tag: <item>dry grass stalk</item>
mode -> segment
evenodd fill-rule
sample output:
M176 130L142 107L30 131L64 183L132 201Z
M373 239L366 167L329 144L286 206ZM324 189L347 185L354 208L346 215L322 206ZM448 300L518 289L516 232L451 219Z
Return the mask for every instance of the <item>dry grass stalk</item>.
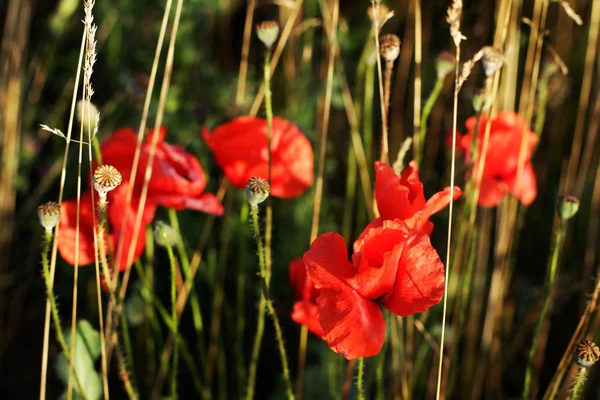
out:
M236 93L236 101L235 99L236 108L239 108L243 104L245 93L248 64L248 59L250 46L250 42L252 31L254 10L256 4L256 0L249 0L247 5L244 29L243 41L238 79L238 83Z
M556 0L552 0L549 2L553 3L557 3L562 7L565 12L577 25L581 26L583 25L583 21L581 17L575 12L571 6L567 1Z
M172 3L172 0L166 0L164 12L152 66L151 72L148 83L140 124L138 128L136 148L133 160L130 179L131 182L136 182L137 170L142 145L146 128L147 119L156 78L161 53ZM124 236L121 236L116 248L114 260L117 260L115 266L116 271L120 268L119 264L124 247ZM126 196L126 204L130 205L133 195L134 185L129 185ZM131 269L126 269L123 280L126 291L126 286L125 282L128 281ZM107 312L109 316L113 314L116 305L109 304ZM110 362L112 346L110 342L107 351L107 360ZM121 229L124 229L128 217L128 213L123 218ZM106 337L111 337L111 329L107 325L106 332ZM110 317L108 322L111 323Z
M456 48L455 71L455 86L453 104L453 120L450 183L451 191L449 195L449 209L448 224L445 267L445 284L443 300L443 304L442 331L440 341L440 352L438 364L436 391L436 400L446 397L442 391L442 383L445 335L448 299L448 283L449 279L451 254L452 223L454 200L452 191L454 187L455 177L456 146L458 117L458 94L462 85L459 74L460 54L460 44L462 39L465 38L460 31L460 20L462 16L462 0L454 0L448 11L446 20L450 26L450 33L452 37Z
M320 140L320 144L318 168L313 209L313 213L311 227L310 244L317 238L323 189L323 179L327 140L333 85L334 64L336 53L336 44L337 30L339 15L339 0L334 0L332 7L331 29L329 33L329 54L327 72L327 81L323 114L322 130Z

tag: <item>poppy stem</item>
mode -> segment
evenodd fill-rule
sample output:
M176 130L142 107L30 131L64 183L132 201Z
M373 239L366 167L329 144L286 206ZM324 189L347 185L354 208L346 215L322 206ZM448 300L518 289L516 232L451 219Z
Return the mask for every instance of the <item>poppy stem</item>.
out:
M247 399L251 399L253 395L255 375L256 373L256 363L258 358L258 354L260 350L260 339L262 339L262 332L264 329L264 307L266 306L267 310L273 321L279 351L281 359L284 378L286 385L286 390L288 399L294 400L287 358L283 336L279 321L272 303L270 299L269 287L266 278L266 271L264 249L260 232L258 218L258 206L251 205L251 212L254 234L258 250L260 273L262 280L262 289L261 298L259 306L259 322L262 314L263 325L260 337L258 335L258 327L257 334L253 351L251 369L254 373L254 379L249 382L249 390L247 395Z
M109 290L111 300L113 302L115 290L108 265L106 244L107 242L107 233L106 229L107 223L107 206L106 195L99 197L98 212L98 240L101 266L106 285Z
M199 348L204 348L203 329L203 324L202 315L196 290L193 284L193 279L191 279L191 273L189 260L185 248L183 240L178 240L176 245L185 279L191 281L190 292L190 303L192 312L194 327L198 336L198 340ZM179 225L176 211L169 207L169 220L170 224L175 230L180 238L183 238Z
M364 357L363 359L362 357L358 359L358 363L357 384L357 397L359 400L363 400L365 399L364 388Z
M171 293L171 329L173 336L173 351L172 364L170 388L172 398L177 398L177 374L179 354L179 338L178 333L177 310L177 297L176 274L176 261L170 241L166 239L165 243L170 263Z
M552 254L548 272L543 303L539 318L535 328L532 344L530 349L528 362L525 375L524 388L522 398L526 400L530 397L532 375L533 375L534 362L539 339L546 316L550 302L553 283L556 274L560 252L564 236L566 225L563 221L561 221L554 237Z
M58 341L68 362L70 361L70 353L65 338L61 323L55 296L53 289L53 285L50 278L50 272L48 255L53 236L52 230L46 229L43 245L42 256L42 271L47 293L47 297L51 308L51 313L55 327ZM72 370L79 390L77 391L85 398L85 390L81 383L76 369Z
M271 148L273 132L273 121L272 94L270 84L270 47L265 51L264 74L265 100L265 108L267 120L267 141L268 167L267 182L272 186L272 150ZM272 222L273 218L272 213L272 204L271 197L267 198L266 211L265 249L265 275L264 277L268 287L270 283L272 258Z
M576 375L571 394L570 399L575 400L581 398L583 393L583 387L587 377L587 368L580 367Z

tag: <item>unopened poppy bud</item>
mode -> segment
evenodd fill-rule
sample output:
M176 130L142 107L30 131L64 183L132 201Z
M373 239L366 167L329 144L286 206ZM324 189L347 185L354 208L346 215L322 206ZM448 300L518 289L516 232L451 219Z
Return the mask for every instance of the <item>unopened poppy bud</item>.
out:
M256 206L264 201L268 198L270 191L270 187L267 181L261 178L257 177L253 177L249 179L247 184L245 188L245 192L247 199L251 206L255 207Z
M380 53L383 58L388 62L392 62L396 60L400 53L400 46L401 42L398 36L393 34L386 34L381 37L380 42Z
M80 100L79 99L76 109L78 121L83 123L84 130L94 132L96 128L97 121L97 117L99 113L97 107L92 103L88 101ZM85 104L85 109L83 108Z
M600 349L595 343L585 339L578 344L576 348L575 355L575 360L578 365L583 368L588 368L597 362L600 358Z
M256 32L258 37L263 44L270 50L277 39L279 32L279 26L277 22L272 20L268 20L260 23L256 25Z
M455 67L455 56L447 51L443 51L439 53L436 59L436 66L437 78L440 79L444 78L445 76L454 71Z
M579 210L580 202L575 196L559 196L557 204L557 211L560 218L563 222L568 220L572 218Z
M485 46L482 50L482 64L486 76L490 77L500 68L501 68L505 60L504 54L499 50L492 46Z
M472 103L473 107L476 112L482 112L486 101L486 93L485 89L480 89L474 92L472 99Z
M122 176L120 172L114 167L110 165L100 165L96 170L94 174L94 181L93 183L94 187L101 197L105 197L108 192L116 188L122 181Z
M38 207L38 214L40 223L47 231L51 231L57 224L59 220L60 214L60 206L57 202L50 201Z
M154 233L157 244L162 247L166 247L168 246L173 247L179 243L180 239L179 235L176 230L167 224L162 221L158 221L155 225Z

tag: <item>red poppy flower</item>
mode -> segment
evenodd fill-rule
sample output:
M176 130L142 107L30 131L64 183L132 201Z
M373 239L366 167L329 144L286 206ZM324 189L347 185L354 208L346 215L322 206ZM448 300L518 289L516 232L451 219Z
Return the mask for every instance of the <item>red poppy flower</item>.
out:
M108 193L108 223L110 232L108 236L108 250L114 254L120 238L124 234L124 246L119 264L120 271L131 265L126 263L132 241L136 212L138 203L136 198L126 210L126 195L128 183L125 182L114 190ZM94 232L94 223L97 219L98 195L94 196L96 204L92 207L91 192L86 192L81 197L80 205L79 238L79 266L95 263ZM63 259L70 264L75 265L75 252L77 205L77 199L66 200L61 204L60 227L58 241L58 249ZM145 228L153 219L156 207L151 205L146 205L142 217L142 225L135 246L134 261L141 255L145 246ZM128 216L122 231L122 220L126 214ZM96 213L95 218L92 213Z
M156 205L177 209L191 209L217 215L223 215L223 207L213 193L203 193L207 183L202 166L196 158L179 146L169 144L165 142L166 129L163 127L157 131L148 130L146 143L142 144L136 177L134 193L139 195L143 186L145 170L148 163L152 139L154 132L159 135L154 159L151 179L148 187L147 204ZM129 180L137 142L137 132L130 128L123 128L116 131L102 143L101 148L104 163L114 166L123 176L123 180Z
M484 207L493 207L499 204L507 192L519 198L522 204L528 205L533 202L537 194L537 186L535 172L530 161L538 141L537 135L529 129L524 119L514 112L500 112L491 122L491 127L478 203ZM471 157L470 150L477 117L471 117L465 123L469 133L463 136L460 143L461 149L469 161ZM519 184L516 183L520 151L523 135L526 135L525 144L525 162ZM483 114L480 120L477 144L481 153L485 134L485 130L487 119ZM479 167L476 160L473 171L477 171Z
M440 301L444 288L445 279L443 265L427 234L411 228L401 220L385 220L381 226L370 230L364 238L364 242L359 252L353 253L352 262L348 261L346 244L342 236L336 233L327 233L318 237L303 258L309 276L320 293L316 300L319 320L324 331L323 338L331 349L349 359L374 356L381 350L385 336L385 322L378 305L383 306L398 316L405 316L425 311Z
M211 134L207 129L203 130L203 137L213 152L217 162L233 185L239 188L244 188L250 178L254 176L268 179L267 121L259 118L251 117L240 117L216 128ZM299 196L305 192L313 183L313 170L314 158L312 148L309 142L296 126L286 120L275 117L273 121L273 133L271 147L272 154L271 189L271 195L280 198L291 198Z
M415 161L411 161L400 177L397 175L389 165L379 162L375 162L376 176L375 195L380 217L367 225L354 244L354 251L358 251L365 236L371 228L382 226L382 221L399 219L404 221L410 227L430 235L433 229L433 224L428 220L432 215L440 211L449 204L451 191L449 187L433 195L429 200L425 199L423 185L419 179L418 170ZM455 187L452 193L455 200L463 194L459 187Z
M293 311L291 317L293 321L302 325L306 325L309 330L314 334L319 337L323 336L323 329L320 324L318 317L318 310L316 300L320 292L314 285L311 280L307 275L303 259L299 258L290 262L289 267L290 282L295 295L298 300L294 305Z

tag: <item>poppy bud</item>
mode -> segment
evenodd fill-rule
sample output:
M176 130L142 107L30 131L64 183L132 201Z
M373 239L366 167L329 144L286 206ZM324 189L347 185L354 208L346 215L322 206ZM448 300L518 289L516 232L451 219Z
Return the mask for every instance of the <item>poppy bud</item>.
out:
M94 132L97 126L97 117L99 112L96 106L92 103L88 101L84 103L84 100L79 100L76 109L78 121L83 123L84 130ZM85 110L83 109L85 104Z
M245 188L245 193L248 201L252 207L256 207L256 206L264 201L268 198L270 191L270 187L267 181L259 177L252 177L248 182Z
M96 168L94 175L94 180L93 185L96 190L99 193L100 197L105 197L108 192L114 189L121 184L122 180L122 176L120 172L114 167L110 165L102 165Z
M578 365L583 368L589 368L599 360L600 356L600 349L595 343L585 339L578 344L576 348L575 355L575 360Z
M444 78L445 76L454 71L455 67L455 56L449 52L445 51L441 51L438 55L436 59L436 64L437 78L440 79Z
M485 46L482 50L482 63L486 77L490 77L500 68L501 68L505 60L504 54L499 50L494 47L490 46Z
M38 207L38 214L40 223L47 231L51 231L57 224L60 216L60 206L57 202L50 201Z
M580 201L575 196L559 196L557 204L557 211L562 222L569 220L579 211Z
M486 93L485 89L481 89L474 92L472 99L472 103L473 107L476 112L482 112L486 101Z
M180 240L179 233L178 235L177 231L167 224L162 221L158 221L155 225L154 235L156 241L159 246L164 247L168 246L172 247L178 244Z
M270 50L277 38L279 33L279 26L277 22L272 20L268 20L260 23L256 25L256 32L258 37L263 44Z
M400 53L400 46L401 42L398 36L393 34L386 34L381 37L380 44L380 53L383 58L388 62L392 62L396 60Z

